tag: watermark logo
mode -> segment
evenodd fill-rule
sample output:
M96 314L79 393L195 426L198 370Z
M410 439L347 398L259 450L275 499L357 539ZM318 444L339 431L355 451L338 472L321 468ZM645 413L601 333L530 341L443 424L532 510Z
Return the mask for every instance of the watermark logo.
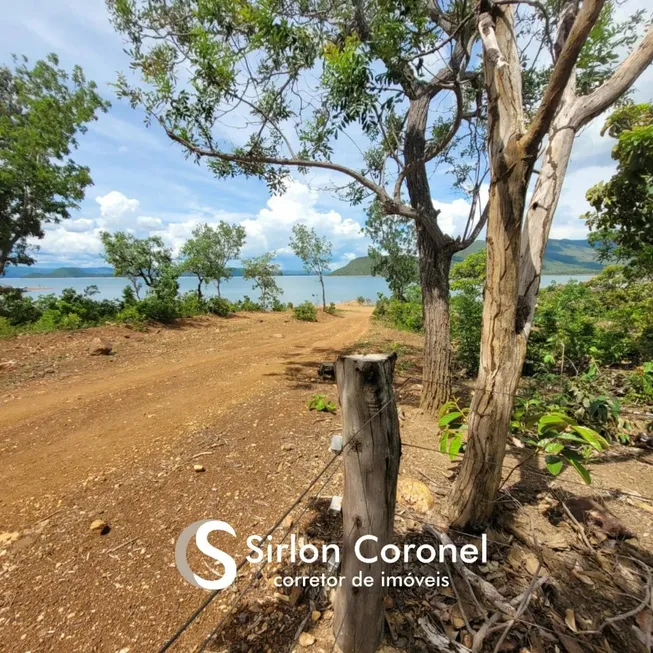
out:
M229 586L236 580L237 572L237 566L235 560L228 554L214 546L208 540L209 534L215 531L222 531L236 537L236 532L228 523L218 520L202 520L193 523L183 530L176 543L175 552L175 560L177 568L183 577L195 587L210 590L220 590ZM208 580L194 573L188 564L187 555L188 545L194 537L197 548L206 555L213 558L224 567L224 574L220 579Z

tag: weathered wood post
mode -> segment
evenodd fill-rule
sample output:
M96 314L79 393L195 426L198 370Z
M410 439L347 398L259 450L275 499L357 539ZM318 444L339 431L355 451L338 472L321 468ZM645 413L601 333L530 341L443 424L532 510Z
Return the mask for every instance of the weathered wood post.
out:
M398 418L392 384L396 355L377 355L343 356L338 359L335 369L343 422L344 490L342 509L343 515L343 543L340 575L346 578L336 592L334 634L343 653L375 653L382 642L384 626L384 598L388 590L382 586L382 573L388 569L379 556L382 547L392 542L397 482L401 449ZM364 535L374 535L379 541L365 540L360 547L360 555L368 559L378 557L377 562L365 563L355 555L355 543ZM372 586L366 586L365 577L372 578Z

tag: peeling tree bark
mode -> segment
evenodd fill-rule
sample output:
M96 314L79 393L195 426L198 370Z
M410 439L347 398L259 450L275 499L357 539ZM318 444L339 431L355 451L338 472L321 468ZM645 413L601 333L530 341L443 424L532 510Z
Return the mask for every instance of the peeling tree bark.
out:
M484 526L491 514L500 482L510 418L525 356L536 303L544 253L552 220L560 195L575 136L579 128L596 110L595 94L605 95L601 88L590 97L591 111L575 98L575 64L581 49L604 4L604 0L586 0L564 39L541 105L528 131L523 130L521 75L513 30L513 18L511 9L479 15L479 29L483 43L489 107L489 153L492 173L487 243L488 253L479 375L470 411L468 448L450 498L449 517L454 527L478 529ZM523 234L522 225L526 193L535 157L543 138L548 132L549 142ZM644 56L635 53L622 64L634 81L645 67ZM606 83L614 88L612 101L602 103L606 109L629 85L611 80ZM641 47L653 50L649 32Z

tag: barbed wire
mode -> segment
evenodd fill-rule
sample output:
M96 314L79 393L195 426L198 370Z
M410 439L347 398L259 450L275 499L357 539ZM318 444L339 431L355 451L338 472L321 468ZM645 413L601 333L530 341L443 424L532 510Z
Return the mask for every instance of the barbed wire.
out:
M348 437L348 441L341 451L335 453L292 504L266 533L263 537L263 541L273 534L282 524L286 518L305 498L317 483L345 451L347 447L352 445L357 435L395 400L395 395L415 377L407 377L397 388L393 388L392 396L352 434ZM218 595L221 590L213 590L205 600L186 620L159 650L159 653L165 653L193 623ZM238 564L236 568L238 572L248 561L245 555ZM201 652L212 637L211 636L202 645Z
M393 395L367 420L352 434L348 436L348 440L342 450L335 453L311 481L304 490L268 530L262 539L270 537L297 506L306 498L309 493L352 443L360 432L395 400L396 395L410 382L423 382L419 377L408 377L403 379L399 386L393 389ZM198 652L201 653L221 630L230 614L243 597L261 577L264 568L267 563L267 559L259 567L250 581L231 603L228 610L202 644ZM221 590L214 590L166 642L159 650L159 653L165 653L194 622L219 594ZM463 453L452 455L447 452L411 443L401 442L402 446L410 447L454 458L462 457ZM588 487L587 484L552 476L529 468L529 473L548 479L579 486ZM487 390L472 388L470 393L498 394L515 398L520 397L520 389L512 393L496 390ZM647 500L653 502L653 498L613 488L598 487L600 490ZM336 474L340 466L339 464L321 487L316 496L320 494ZM237 565L237 571L243 568L247 561L246 555ZM632 414L639 414L653 417L653 414L623 410ZM280 543L282 543L295 528L289 528ZM308 508L307 506L300 515L295 525L296 527ZM461 531L450 529L453 533L466 534ZM334 642L334 650L339 634L338 633ZM512 473L521 463L508 472ZM344 614L340 627L344 624Z

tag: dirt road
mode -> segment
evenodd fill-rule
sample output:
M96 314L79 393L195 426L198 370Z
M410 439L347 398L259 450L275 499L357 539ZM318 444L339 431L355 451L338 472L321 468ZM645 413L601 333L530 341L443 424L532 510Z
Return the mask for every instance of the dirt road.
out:
M311 414L305 406L312 393L320 392L335 400L335 387L318 381L315 366L355 343L367 330L372 309L351 305L338 316L321 315L318 324L299 323L285 314L245 314L228 319L206 318L179 327L141 333L118 327L26 337L0 343L0 359L17 361L15 370L0 377L0 538L1 591L0 638L6 651L154 651L205 596L182 580L173 565L174 541L183 528L197 519L219 518L229 522L239 533L264 531L328 455L328 435L338 418ZM99 335L113 342L115 355L90 357L88 343ZM104 537L90 531L90 523L100 517L112 527ZM179 650L192 648L206 631L201 627ZM204 473L192 471L194 462L204 464Z

